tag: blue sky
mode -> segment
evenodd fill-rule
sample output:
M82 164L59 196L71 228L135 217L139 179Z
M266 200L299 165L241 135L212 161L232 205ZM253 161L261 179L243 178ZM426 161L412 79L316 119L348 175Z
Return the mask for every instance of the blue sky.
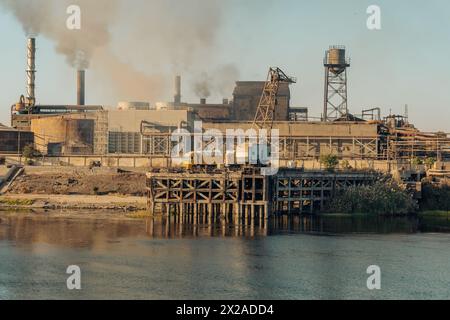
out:
M214 70L223 64L231 63L239 68L239 80L255 80L264 79L269 66L279 66L289 74L298 77L299 83L291 87L293 106L310 107L310 112L314 117L321 114L323 102L323 55L329 45L342 44L346 46L352 63L349 73L349 109L357 114L362 108L381 107L384 113L403 113L404 105L408 103L411 122L421 129L429 131L450 131L450 2L444 0L418 1L395 0L385 1L344 0L340 1L248 0L225 0L224 11L211 56L203 65L197 61L191 68L200 71ZM25 39L21 26L12 15L0 9L0 122L9 124L9 108L25 90L26 76L24 71L26 62ZM62 56L55 51L55 43L39 35L37 58L37 94L39 103L52 104L71 103L75 102L75 75ZM115 105L117 101L100 73L88 72L87 77L88 90L87 103ZM367 7L373 4L381 6L382 30L372 32L366 28ZM121 51L121 43L130 38L119 22L111 27L114 32L114 49L118 56L133 60L133 56ZM183 89L184 100L198 101L186 84ZM140 59L139 65L143 72L151 74L153 66L142 64ZM169 88L161 100L171 100L173 91ZM167 67L169 80L177 72ZM209 99L219 101L222 97L214 95ZM134 0L129 0L127 5L132 6Z

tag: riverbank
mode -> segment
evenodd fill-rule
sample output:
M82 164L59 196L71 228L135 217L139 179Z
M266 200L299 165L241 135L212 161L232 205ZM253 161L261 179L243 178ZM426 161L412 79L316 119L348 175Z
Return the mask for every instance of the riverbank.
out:
M141 211L147 209L146 185L145 171L139 170L124 170L116 168L84 168L55 166L53 167L26 167L7 187L3 188L4 194L0 196L0 208L11 210L24 209L78 209L128 211ZM419 213L423 210L440 210L447 208L444 200L448 198L448 190L443 187L438 188L431 186L425 185L422 200L425 204L418 206L405 189L390 180L370 186L361 186L349 188L337 195L323 212L318 214L337 213L354 216L361 212L365 214L388 215L414 215Z
M10 194L0 196L0 209L18 210L19 209L58 209L91 210L103 210L126 211L137 211L146 209L146 197L113 195L65 195L43 194Z
M104 168L97 168L45 167L25 167L24 171L11 182L0 196L0 209L14 210L27 209L72 209L77 210L84 209L93 210L134 211L145 210L147 200L145 196L145 173L138 171L126 171L118 169Z
M25 167L23 173L14 180L8 188L6 194L34 194L57 195L112 195L143 196L145 193L145 172L133 171L127 171L119 169L103 168L85 168L63 167L56 166L54 167Z

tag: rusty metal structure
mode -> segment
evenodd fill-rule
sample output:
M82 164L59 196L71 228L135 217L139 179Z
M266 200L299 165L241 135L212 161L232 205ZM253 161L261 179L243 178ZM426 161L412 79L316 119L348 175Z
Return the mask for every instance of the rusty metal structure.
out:
M332 198L338 190L352 186L364 185L372 183L377 177L377 174L373 172L345 172L341 173L319 172L301 172L297 170L289 170L285 169L272 178L274 187L273 194L274 212L279 213L295 214L312 213L325 208L326 201Z
M450 134L442 132L431 133L427 132L421 132L408 123L405 116L397 115L386 116L383 122L388 131L387 139L387 149L386 160L398 160L417 161L422 162L428 158L432 158L436 161L446 161L450 160Z
M313 213L324 208L325 203L341 188L372 183L379 175L374 172L307 172L297 169L293 170L283 169L275 176L263 176L258 168L245 168L237 171L223 169L204 173L172 170L154 171L147 173L148 206L152 213L161 213L167 216L176 215L182 220L187 219L194 223L211 222L221 219L239 224L253 224L255 220L263 221L273 214L294 214Z
M232 101L230 101L230 105L232 108L231 116L227 118L228 121L232 120L237 121L254 121L255 115L261 99L261 95L266 84L266 79L263 81L238 81L235 83L235 87L232 94ZM274 121L289 121L290 100L291 98L290 89L290 84L285 82L281 82L277 94L277 105L274 116Z
M348 119L348 115L347 76L347 68L350 67L350 61L345 57L346 51L344 46L331 46L328 51L326 51L324 60L325 72L325 83L324 100L323 121L325 122L340 119Z
M180 123L178 127L172 126L163 126L147 121L141 121L140 133L142 138L142 153L151 155L156 156L169 157L172 149L176 144L171 139L173 132L185 126L187 124Z
M296 83L296 79L288 76L279 68L270 68L268 73L267 80L262 93L259 105L258 106L253 124L255 128L260 129L265 129L269 130L272 129L275 114L275 110L277 103L277 97L280 85L280 83L287 83L289 84Z
M236 172L218 171L207 173L194 173L196 174L177 172L151 172L147 174L148 205L152 212L161 212L168 215L172 213L179 214L181 218L185 214L193 216L193 220L197 223L199 218L211 221L215 221L222 215L228 220L231 214L246 211L247 207L258 203L249 190L252 186L247 185L246 190L241 189L241 185L243 177L241 172ZM248 201L241 201L244 194Z
M297 121L298 122L273 122L273 128L279 130L279 140L278 144L280 160L289 161L312 160L317 159L324 154L335 154L341 159L356 160L354 159L374 160L381 159L386 147L387 135L377 123L347 123L343 122L331 123ZM174 144L171 140L171 135L175 128L168 126L160 126L143 122L145 129L141 131L144 141L144 145L148 144L153 148L144 148L144 155L170 158ZM204 122L202 130L216 129L225 133L228 128L237 128L246 131L253 128L253 122L242 122L237 124L233 122ZM226 146L224 142L222 154L226 154ZM209 145L205 141L204 148ZM190 133L193 140L194 134ZM246 142L249 142L248 136Z

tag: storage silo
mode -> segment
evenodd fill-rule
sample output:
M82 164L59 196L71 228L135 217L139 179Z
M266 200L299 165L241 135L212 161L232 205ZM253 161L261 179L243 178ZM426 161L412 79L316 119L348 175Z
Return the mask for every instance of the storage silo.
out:
M51 116L34 119L31 122L31 130L35 136L35 144L37 149L44 154L53 155L58 155L65 154L69 155L78 154L93 154L94 130L95 123L93 119L76 118L69 116Z

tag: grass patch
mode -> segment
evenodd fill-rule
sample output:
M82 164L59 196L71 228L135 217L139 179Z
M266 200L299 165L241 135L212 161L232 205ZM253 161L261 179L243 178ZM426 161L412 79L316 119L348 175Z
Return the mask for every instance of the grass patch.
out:
M450 212L438 210L430 210L426 211L422 211L418 213L419 216L424 217L450 217Z
M34 204L35 202L34 200L30 199L0 199L0 204L10 206L30 206Z

